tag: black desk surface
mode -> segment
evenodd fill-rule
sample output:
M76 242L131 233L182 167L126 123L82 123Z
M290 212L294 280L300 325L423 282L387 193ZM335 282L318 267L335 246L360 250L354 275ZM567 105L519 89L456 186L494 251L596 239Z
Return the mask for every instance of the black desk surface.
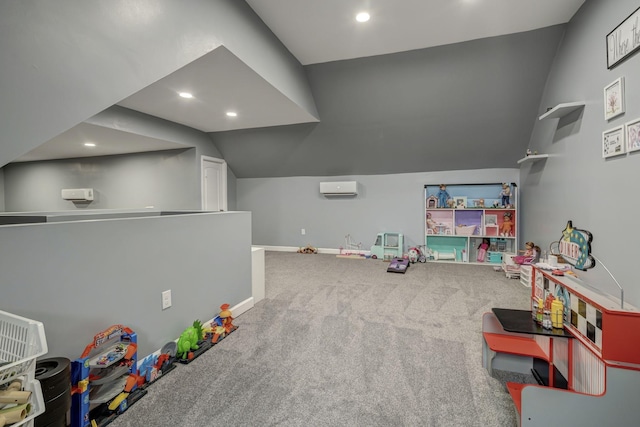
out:
M532 334L563 338L573 338L573 335L564 329L545 329L532 319L532 311L526 310L521 310L498 308L493 308L492 311L501 324L504 330L510 332Z

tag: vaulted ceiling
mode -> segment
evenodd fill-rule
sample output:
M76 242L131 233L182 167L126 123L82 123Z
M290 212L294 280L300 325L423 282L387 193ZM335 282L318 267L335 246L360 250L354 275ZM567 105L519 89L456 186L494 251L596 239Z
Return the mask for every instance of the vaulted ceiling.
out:
M563 24L569 21L585 0L449 0L379 0L375 2L339 0L250 0L246 2L304 67L318 113L303 110L222 46L120 102L118 105L209 133L237 177L368 174L493 167L513 167L528 142L547 75L563 33ZM97 155L78 151L74 135L86 138L92 127L84 124L42 145L17 161ZM185 147L166 142L151 148L144 139L128 144L129 151ZM191 105L167 95L183 87L199 95ZM117 132L95 136L109 146L122 138ZM357 23L353 16L366 8L372 16L367 23ZM229 119L221 113L232 108L239 116ZM115 145L103 154L117 154L119 149Z

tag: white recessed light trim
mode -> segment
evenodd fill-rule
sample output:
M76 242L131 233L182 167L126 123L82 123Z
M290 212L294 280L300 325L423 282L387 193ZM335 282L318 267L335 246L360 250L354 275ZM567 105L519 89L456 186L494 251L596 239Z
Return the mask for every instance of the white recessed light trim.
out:
M180 91L179 96L186 99L190 99L194 97L193 96L191 93L187 92L181 92Z
M237 117L237 112L232 111L228 111L227 113L226 111L226 115L229 117Z
M95 147L96 145L95 143L87 142L83 144L85 145L83 146L90 147Z
M359 22L367 22L370 18L370 17L369 13L365 12L361 12L356 15L356 20Z

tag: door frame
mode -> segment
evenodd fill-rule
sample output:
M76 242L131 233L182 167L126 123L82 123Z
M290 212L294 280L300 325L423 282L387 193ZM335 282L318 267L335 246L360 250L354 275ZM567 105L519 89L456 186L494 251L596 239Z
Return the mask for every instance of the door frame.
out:
M205 164L207 162L220 164L222 169L221 178L218 184L221 196L222 202L221 210L227 211L228 207L227 198L227 164L225 160L209 156L201 155L201 162L200 166L201 172L201 177L200 181L201 185L201 210L205 211Z

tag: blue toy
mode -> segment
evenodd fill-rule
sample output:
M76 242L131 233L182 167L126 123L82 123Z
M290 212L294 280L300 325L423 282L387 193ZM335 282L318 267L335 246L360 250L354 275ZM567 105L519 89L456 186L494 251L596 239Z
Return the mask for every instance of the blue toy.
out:
M442 184L440 184L438 194L437 192L436 196L438 199L438 207L440 208L444 208L448 207L448 201L452 198L446 190L446 185Z

